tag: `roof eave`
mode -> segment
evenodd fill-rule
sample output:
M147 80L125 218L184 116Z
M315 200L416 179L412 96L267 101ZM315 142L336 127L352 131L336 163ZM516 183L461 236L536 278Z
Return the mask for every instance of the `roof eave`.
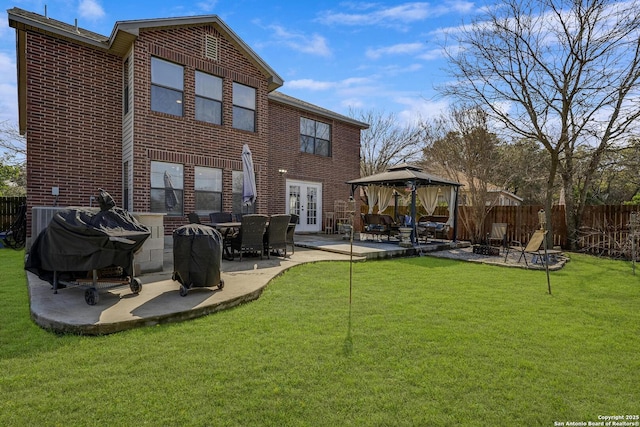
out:
M355 120L350 118L313 105L306 103L296 102L295 98L287 98L279 97L269 94L269 100L274 102L304 110L321 116L340 121L353 125L363 130L369 128L369 124Z

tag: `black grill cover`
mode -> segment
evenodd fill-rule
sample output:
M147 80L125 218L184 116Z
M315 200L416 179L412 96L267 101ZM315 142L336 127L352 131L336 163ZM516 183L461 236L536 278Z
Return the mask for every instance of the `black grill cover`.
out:
M212 227L200 224L189 224L173 230L174 278L187 288L196 287L210 287L217 286L220 282L220 270L222 259L222 237L218 231Z
M149 229L132 216L129 212L117 207L111 207L106 210L73 207L58 211L54 216L46 229L42 231L31 246L25 266L26 269L35 273L45 280L52 281L52 272L84 272L114 266L122 267L126 276L133 276L133 255L143 244L150 234Z

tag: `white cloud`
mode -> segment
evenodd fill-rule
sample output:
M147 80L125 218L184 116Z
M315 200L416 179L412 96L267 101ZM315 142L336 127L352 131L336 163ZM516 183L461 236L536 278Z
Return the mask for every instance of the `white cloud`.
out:
M421 51L424 47L424 43L402 43L376 49L371 48L366 50L366 57L373 59L378 59L383 56L390 55L401 55L414 54Z
M316 91L336 90L345 91L351 90L354 88L361 88L369 85L374 81L370 78L366 77L352 77L337 81L321 81L310 79L301 79L285 82L285 88L295 89L299 90L302 89Z
M78 12L81 17L93 20L102 18L105 14L104 10L97 0L81 0L78 7Z
M363 100L359 98L346 98L341 101L341 106L346 109L363 109L367 107L367 103Z
M214 10L214 9L217 4L217 0L209 0L211 1L207 1L199 2L195 5L201 10L208 13Z
M394 99L395 102L406 107L398 113L399 120L405 124L410 125L415 125L421 120L437 118L443 112L447 111L449 107L449 102L445 100L437 101L430 101L420 97L399 96Z
M8 121L12 123L17 123L18 119L17 104L18 99L16 83L16 74L17 72L15 60L6 54L1 52L0 53L0 122Z
M284 83L285 88L298 89L303 89L315 91L329 90L330 89L335 88L336 84L333 82L322 81L318 81L310 79L300 79L288 81Z
M318 20L322 23L329 25L369 26L376 25L380 25L389 27L421 21L451 13L467 13L474 8L473 2L461 1L446 1L435 6L426 2L411 2L389 7L385 7L381 4L348 4L353 9L359 9L359 12L350 13L327 11L321 14Z
M306 35L301 33L292 32L279 25L272 25L267 28L271 31L271 38L273 42L285 45L294 50L305 53L325 57L330 57L332 54L331 49L328 47L327 40L319 34Z

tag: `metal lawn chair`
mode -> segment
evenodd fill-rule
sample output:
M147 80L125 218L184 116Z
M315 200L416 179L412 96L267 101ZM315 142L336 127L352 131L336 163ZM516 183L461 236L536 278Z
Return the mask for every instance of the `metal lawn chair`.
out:
M507 244L507 223L493 223L492 226L491 233L487 235L487 244L491 246L499 246L506 250L508 245Z
M528 262L525 254L531 254L546 262L545 258L545 254L540 251L545 248L544 247L546 235L548 231L546 230L539 229L532 234L526 246L523 246L519 241L511 242L518 245L508 247L505 256L505 263L511 249L521 252L517 262L519 263L523 258L528 268Z

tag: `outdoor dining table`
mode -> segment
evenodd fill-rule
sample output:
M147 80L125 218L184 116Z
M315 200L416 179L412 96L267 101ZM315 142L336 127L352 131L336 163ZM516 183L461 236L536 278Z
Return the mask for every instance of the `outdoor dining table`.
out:
M240 230L241 226L241 222L223 222L212 224L212 226L218 230L221 234L223 238L223 247L224 255L225 259L229 260L233 260L233 254L231 248L231 239L235 232Z

